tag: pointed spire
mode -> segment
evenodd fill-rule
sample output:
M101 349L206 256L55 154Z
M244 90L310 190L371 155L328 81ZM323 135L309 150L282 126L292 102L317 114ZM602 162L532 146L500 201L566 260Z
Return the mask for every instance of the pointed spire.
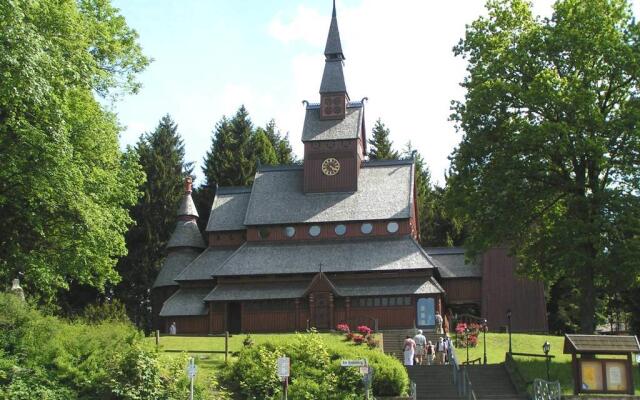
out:
M342 50L338 26L337 21L335 0L333 2L333 9L331 22L324 53L327 60L331 59L335 59L344 60L345 58Z
M180 217L193 217L197 218L199 215L196 208L191 195L192 191L192 178L189 176L185 178L184 186L185 192L183 197L179 208L177 214Z
M332 17L324 53L325 55L325 66L320 88L320 94L331 93L347 93L343 70L343 61L345 58L342 50L337 20L335 0L333 0L333 8Z

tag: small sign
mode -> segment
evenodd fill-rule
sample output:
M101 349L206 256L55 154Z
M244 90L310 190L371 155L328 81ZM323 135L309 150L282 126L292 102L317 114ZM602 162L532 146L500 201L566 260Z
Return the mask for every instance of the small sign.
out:
M280 357L277 361L277 375L281 378L289 377L290 375L290 359L287 357Z
M363 366L365 367L360 367L359 369L361 374L363 375L367 375L369 372L369 367L367 366Z
M358 360L341 360L341 366L344 367L363 367L367 365L367 364L366 360L362 359Z
M195 377L197 372L197 366L194 364L189 364L187 371L188 377L191 379Z

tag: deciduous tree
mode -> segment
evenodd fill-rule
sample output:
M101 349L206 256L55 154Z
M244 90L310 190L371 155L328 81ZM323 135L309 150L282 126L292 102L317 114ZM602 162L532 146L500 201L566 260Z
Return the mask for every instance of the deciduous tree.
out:
M467 90L464 101L454 103L453 119L465 136L452 156L450 197L459 215L471 222L470 250L478 252L492 245L507 244L518 257L522 273L551 282L565 278L578 290L580 331L591 334L595 328L596 303L610 288L608 281L621 279L628 284L638 282L639 260L627 257L638 252L640 227L640 131L638 127L640 120L640 28L633 17L629 3L624 0L560 0L555 3L552 18L546 19L533 17L529 3L522 0L496 0L487 2L488 13L467 27L465 38L455 48L455 53L468 61L468 74L462 85Z
M113 98L120 94L135 92L139 86L135 77L148 63L137 42L137 35L109 2L101 0L11 0L0 0L0 163L0 281L8 282L20 272L24 273L23 284L28 294L46 302L54 302L58 293L73 283L101 288L120 279L114 267L118 257L126 253L124 235L131 223L127 209L137 201L139 183L143 178L134 152L120 152L118 141L119 129L115 116L105 110L94 95Z

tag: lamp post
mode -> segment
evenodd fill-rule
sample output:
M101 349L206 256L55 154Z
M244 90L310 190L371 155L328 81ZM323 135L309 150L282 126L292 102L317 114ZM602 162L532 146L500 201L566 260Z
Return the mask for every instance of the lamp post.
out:
M469 336L470 330L467 326L467 328L465 328L466 354L466 364L469 365Z
M506 315L508 320L508 324L509 344L509 354L513 353L512 352L512 336L511 338L512 330L511 321L512 313L511 309L508 309Z
M485 366L487 363L486 341L487 323L487 319L483 319L483 361Z
M543 352L545 353L546 363L547 381L550 381L550 375L549 371L550 365L550 359L548 355L548 354L550 350L550 343L547 341L545 341L545 342L542 347L543 347Z

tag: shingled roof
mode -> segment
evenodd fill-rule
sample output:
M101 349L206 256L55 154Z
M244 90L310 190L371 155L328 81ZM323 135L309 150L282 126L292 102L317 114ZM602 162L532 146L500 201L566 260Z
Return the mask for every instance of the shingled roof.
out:
M244 221L251 192L251 187L219 187L215 196L207 226L206 231L224 231L241 230L246 229Z
M181 203L178 209L177 214L179 216L186 216L199 217L196 207L193 201L192 197L189 193L182 197Z
M434 261L442 278L477 278L482 277L482 269L480 264L476 262L467 262L465 258L465 252L464 248L458 247L437 247L435 248L425 248L425 250Z
M564 354L582 353L597 354L617 354L640 353L640 345L636 336L616 336L569 334L565 334L564 350Z
M322 193L307 195L303 192L303 167L262 169L256 173L254 184L244 223L246 225L267 225L271 224L376 220L409 218L412 204L413 161L366 162L360 170L357 193Z
M204 299L210 290L209 288L181 288L174 294L170 298L166 300L159 314L161 317L182 316L195 316L206 315L208 312Z
M310 282L310 279L305 281L281 282L236 283L220 283L205 297L205 301L230 301L253 300L287 299L303 297L304 293Z
M231 256L235 250L231 248L223 248L209 247L187 266L182 271L179 275L174 276L175 281L211 280L214 271L223 264L225 260Z
M180 247L206 248L205 243L195 220L189 220L187 221L178 221L170 239L166 247L168 249Z
M303 128L302 137L303 142L310 141L333 140L356 139L360 136L364 115L364 108L362 102L351 102L347 105L345 119L324 120L320 118L320 106L317 104L310 104L307 106ZM336 63L327 63L327 65L332 64Z
M353 272L407 270L427 270L434 266L418 244L409 236L401 237L321 241L287 242L281 243L247 242L234 253L213 275L218 276L233 276L279 274L301 274L318 272L322 263L322 272Z
M324 69L319 93L324 93L347 92L342 61L340 60L334 60L330 61L326 61Z
M337 21L337 15L336 11L335 0L333 4L332 17L328 35L324 52L325 56L328 57L335 56L344 58L341 43Z
M436 294L445 292L434 279L425 277L424 279L412 278L396 278L374 279L344 280L345 281L333 280L334 285L340 296L375 296L398 295L423 294Z
M183 248L172 251L168 254L163 261L161 269L154 282L152 288L167 286L177 286L178 284L175 279L187 266L190 263L197 258L200 252L194 249L187 248Z

